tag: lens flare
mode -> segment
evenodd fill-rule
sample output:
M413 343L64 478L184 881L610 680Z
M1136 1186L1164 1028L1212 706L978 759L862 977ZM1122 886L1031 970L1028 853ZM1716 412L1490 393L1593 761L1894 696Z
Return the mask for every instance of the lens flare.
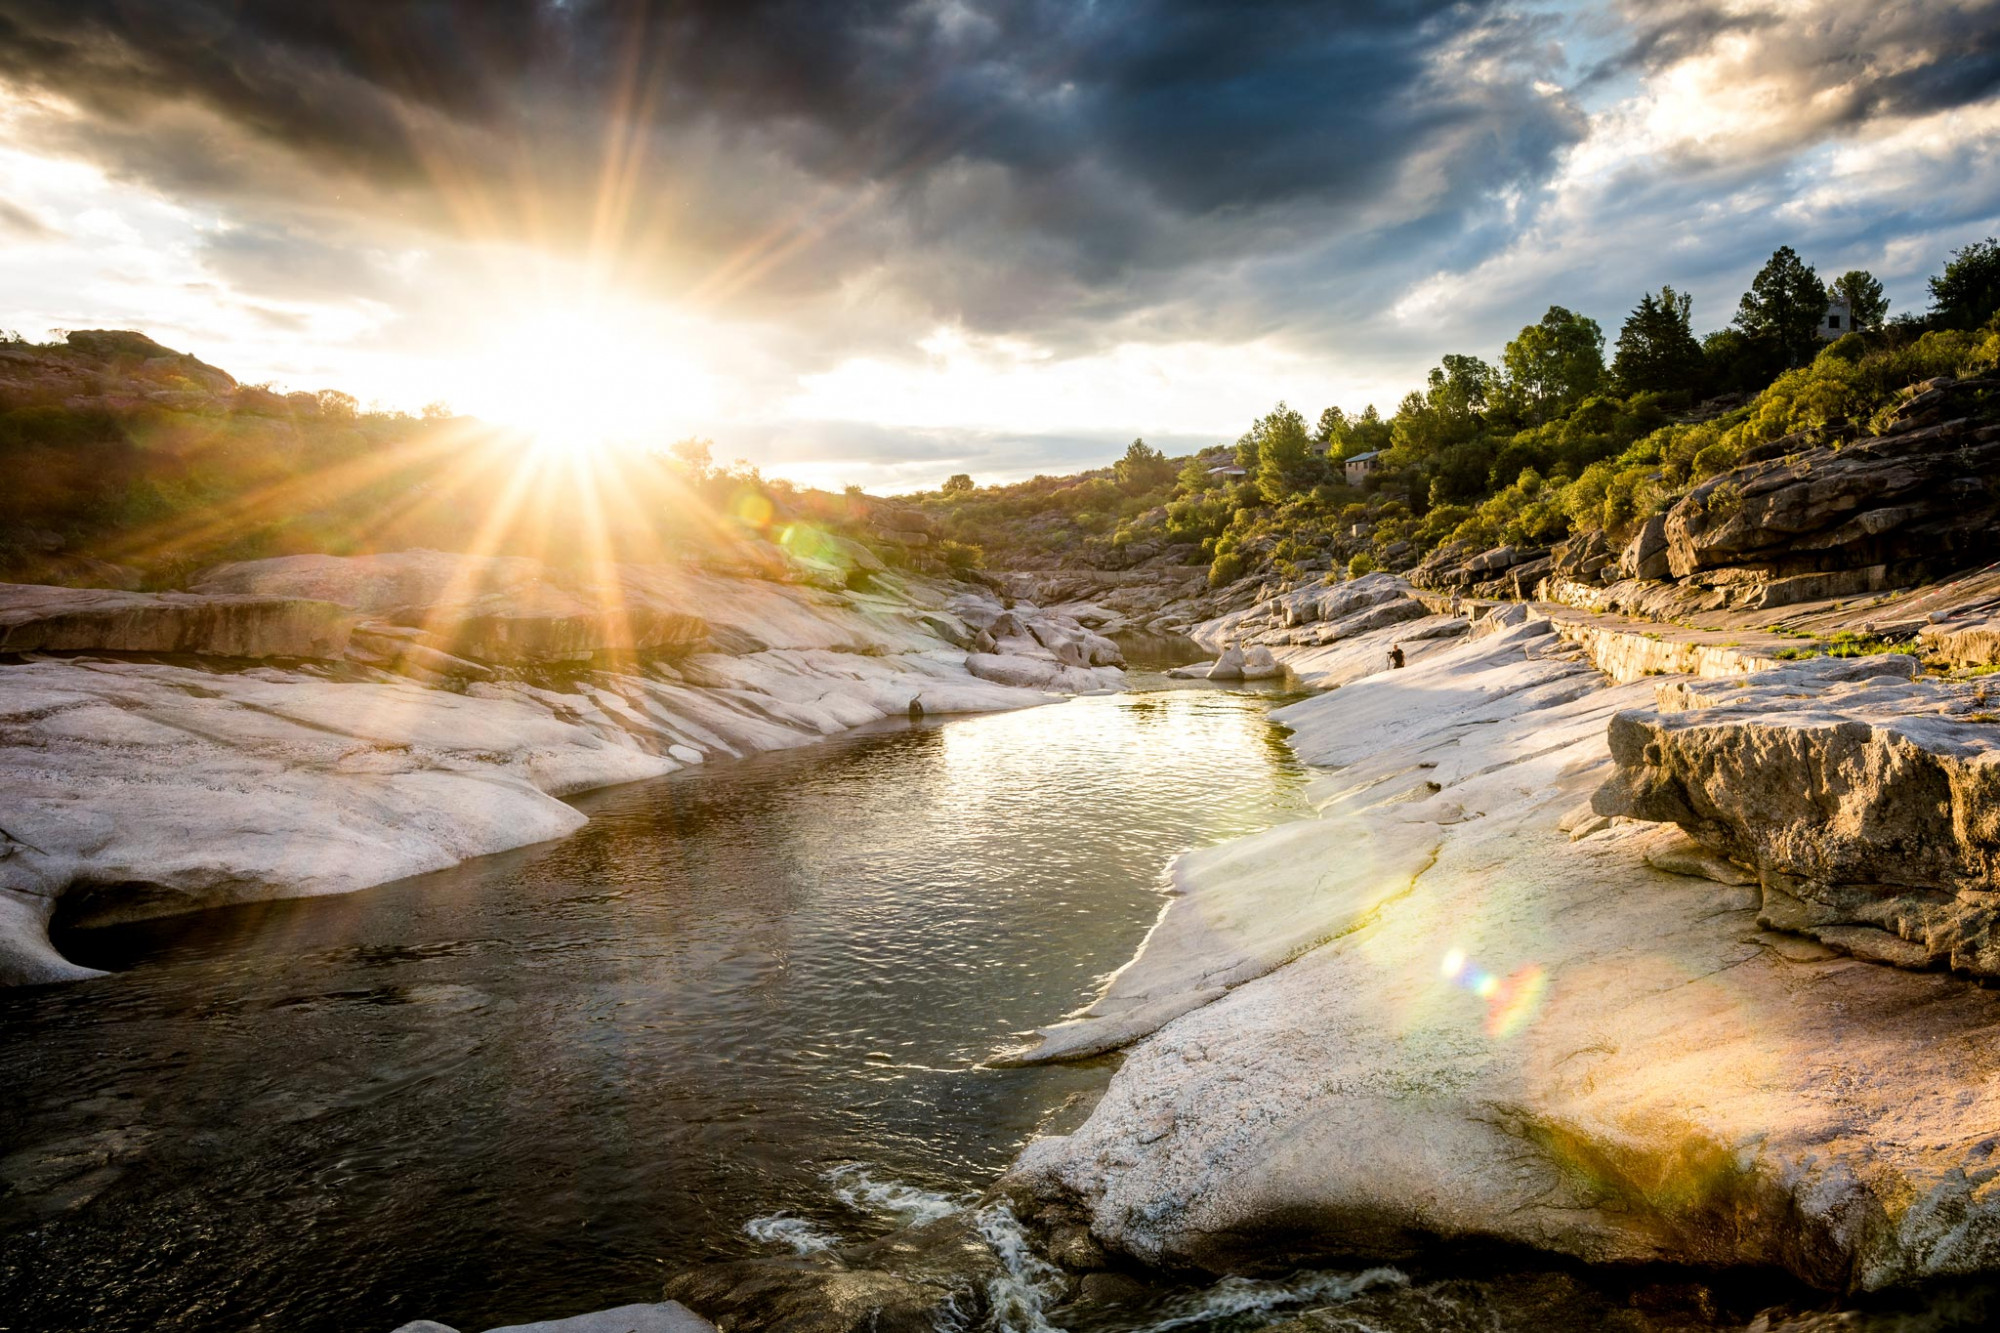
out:
M1530 965L1509 976L1490 1000L1486 1028L1489 1036L1500 1038L1510 1037L1524 1028L1533 1018L1540 1006L1547 984L1546 972L1540 965Z
M746 489L738 495L732 507L733 516L746 525L760 531L769 527L775 511L770 500L758 491Z
M1547 972L1540 964L1527 964L1504 978L1474 965L1463 950L1455 948L1444 953L1440 963L1440 975L1488 1003L1484 1029L1491 1038L1508 1038L1523 1030L1538 1012L1547 988Z

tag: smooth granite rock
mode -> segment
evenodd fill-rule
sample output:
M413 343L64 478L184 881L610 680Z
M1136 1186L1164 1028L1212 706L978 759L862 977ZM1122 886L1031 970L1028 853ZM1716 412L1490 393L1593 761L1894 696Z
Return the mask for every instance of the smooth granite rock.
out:
M1644 856L1658 830L1621 820L1575 842L1557 827L1614 769L1605 734L1613 716L1651 703L1649 683L1612 686L1544 623L1444 643L1400 671L1377 673L1277 713L1302 760L1330 769L1307 788L1320 816L1185 858L1165 921L1070 1038L1072 1049L1138 1039L1082 1127L1030 1143L1003 1186L1083 1213L1103 1246L1146 1261L1217 1269L1416 1256L1440 1243L1515 1243L1591 1262L1777 1267L1823 1289L1873 1289L2000 1266L2000 995L1949 976L1874 966L1760 927L1758 889L1653 869Z
M884 719L994 710L1051 702L1057 693L1115 688L1123 676L1114 666L1067 666L1028 632L994 655L967 654L944 635L962 622L942 605L952 585L904 585L840 592L663 567L621 566L615 592L556 586L536 561L487 561L417 551L398 557L306 557L231 567L210 582L311 592L348 603L257 594L199 594L184 604L318 609L346 630L360 611L371 615L342 662L244 668L238 650L273 645L210 635L232 658L145 663L88 657L0 664L0 985L56 981L94 975L60 956L46 933L59 908L75 924L99 924L265 899L345 892L572 832L584 819L560 798L591 788L663 774L687 764L800 745ZM678 638L668 659L640 652L669 646L604 609L644 594L705 627L702 643ZM14 598L16 606L134 595L41 589ZM614 650L593 664L522 661L608 645ZM548 592L587 606L575 616L535 600ZM499 655L501 662L453 656L438 644ZM1023 625L1069 630L1030 611ZM454 600L453 579L465 580L470 600Z

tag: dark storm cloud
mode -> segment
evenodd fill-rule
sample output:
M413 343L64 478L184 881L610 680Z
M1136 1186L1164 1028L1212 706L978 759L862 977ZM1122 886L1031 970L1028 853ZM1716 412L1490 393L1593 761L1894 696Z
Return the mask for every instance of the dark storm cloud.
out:
M1541 177L1582 128L1574 110L1530 86L1557 58L1547 31L1481 0L1268 0L1228 5L1152 0L1086 6L1065 0L872 0L840 5L816 0L324 3L262 0L11 0L0 8L0 75L67 95L93 114L77 145L161 186L226 196L253 212L258 193L295 201L304 180L359 207L442 228L475 214L489 225L575 238L597 234L607 160L635 162L637 185L620 196L624 236L661 236L716 263L768 232L768 251L800 262L750 265L755 280L792 291L832 288L858 267L881 272L916 305L992 328L1110 303L1099 315L1157 300L1181 273L1336 225L1446 229L1482 194ZM243 145L217 142L217 130L160 112L192 108L220 121ZM1429 162L1428 184L1408 180L1412 162ZM252 218L247 236L270 235L268 220Z

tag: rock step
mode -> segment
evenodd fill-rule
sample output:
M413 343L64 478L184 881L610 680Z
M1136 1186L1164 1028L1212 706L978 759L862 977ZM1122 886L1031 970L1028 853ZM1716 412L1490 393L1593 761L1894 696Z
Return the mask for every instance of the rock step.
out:
M1655 675L1688 675L1708 679L1745 675L1783 665L1782 652L1811 651L1817 643L1760 631L1695 630L1606 613L1589 612L1550 602L1532 603L1531 613L1550 621L1559 636L1580 646L1593 663L1620 685Z

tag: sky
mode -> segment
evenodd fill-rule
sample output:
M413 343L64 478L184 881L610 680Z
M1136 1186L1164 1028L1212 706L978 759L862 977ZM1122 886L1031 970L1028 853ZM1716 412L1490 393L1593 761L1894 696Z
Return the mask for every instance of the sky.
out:
M257 384L346 391L406 411L430 403L578 439L712 437L717 455L809 483L908 491L962 471L985 483L1105 464L1137 435L1174 453L1232 439L1280 397L1305 410L1393 406L1448 351L1489 356L1552 303L1594 316L1610 338L1641 293L1667 282L1693 294L1697 331L1723 326L1762 260L1789 243L1826 277L1863 267L1884 281L1896 311L1925 307L1925 280L1954 248L2000 231L2000 0L1633 0L1625 4L1088 0L0 0L0 326L39 340L55 328L136 328Z

